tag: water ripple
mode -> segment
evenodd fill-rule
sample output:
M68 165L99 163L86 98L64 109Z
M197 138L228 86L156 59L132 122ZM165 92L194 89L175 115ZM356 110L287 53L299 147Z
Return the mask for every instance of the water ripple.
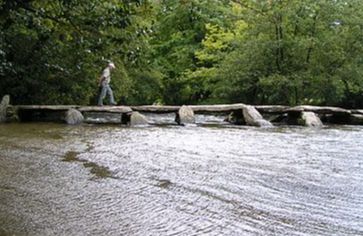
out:
M89 125L73 127L51 124L20 124L15 126L0 126L0 234L17 235L238 235L363 235L363 158L360 154L363 150L363 127L327 127L319 130L294 127L281 127L266 129L246 127L160 127L127 128L116 126L95 126Z

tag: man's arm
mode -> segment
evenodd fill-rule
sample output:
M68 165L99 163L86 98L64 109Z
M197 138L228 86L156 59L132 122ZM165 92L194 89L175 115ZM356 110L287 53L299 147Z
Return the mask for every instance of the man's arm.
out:
M101 75L98 80L98 85L101 86L103 81L105 80L105 77L102 75Z

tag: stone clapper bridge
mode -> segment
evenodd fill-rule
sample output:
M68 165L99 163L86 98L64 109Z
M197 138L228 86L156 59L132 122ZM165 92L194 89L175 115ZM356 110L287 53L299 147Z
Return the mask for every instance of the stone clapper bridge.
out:
M119 123L125 125L145 125L152 124L147 118L147 114L154 113L158 114L169 113L175 113L175 124L182 125L196 123L195 114L212 114L225 115L225 122L237 125L245 125L261 127L269 127L274 125L272 124L298 125L314 127L321 127L324 123L331 124L363 125L363 110L351 110L335 107L331 107L311 106L305 105L293 107L277 105L261 105L255 106L243 104L216 105L162 106L157 105L135 106L89 106L67 105L9 105L9 96L5 95L0 106L0 122L29 122L34 121L61 122L73 125L83 123L109 123L106 121L101 121L97 119L87 119L90 115L111 114L119 119L110 123Z

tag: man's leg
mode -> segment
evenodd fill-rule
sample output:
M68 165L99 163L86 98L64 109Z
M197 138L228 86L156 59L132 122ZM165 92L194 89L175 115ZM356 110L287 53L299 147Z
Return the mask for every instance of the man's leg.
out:
M108 84L107 89L107 91L109 95L110 99L110 104L112 105L116 105L116 103L114 99L113 92L110 86Z
M99 95L98 101L98 105L101 106L103 105L103 99L105 98L107 90L106 86L104 86L102 85L101 91Z

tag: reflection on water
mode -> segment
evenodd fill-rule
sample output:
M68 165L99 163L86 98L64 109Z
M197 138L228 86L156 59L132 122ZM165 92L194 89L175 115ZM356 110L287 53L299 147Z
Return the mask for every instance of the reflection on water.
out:
M180 127L176 126L131 128L116 125L108 126L87 125L79 126L40 123L36 124L12 124L0 125L0 235L330 235L363 235L363 152L363 127L341 126L313 129L293 127L283 127L264 129L250 127L218 126L213 124L214 118L206 118L207 126Z

